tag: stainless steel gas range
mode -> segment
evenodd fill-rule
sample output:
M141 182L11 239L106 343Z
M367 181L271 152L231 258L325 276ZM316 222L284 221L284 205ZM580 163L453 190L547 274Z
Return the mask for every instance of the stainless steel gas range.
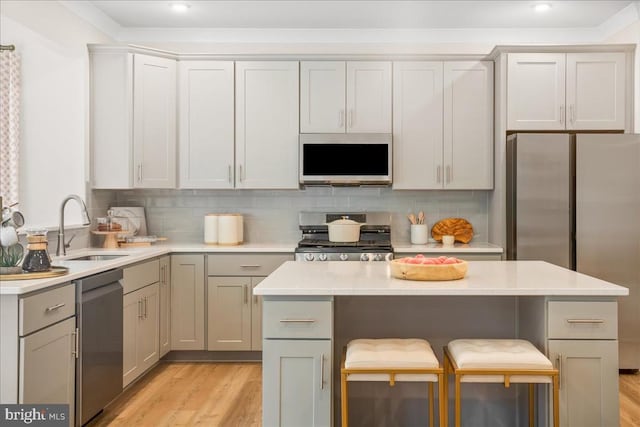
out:
M300 212L299 217L299 228L302 232L302 239L295 250L295 261L361 261L365 262L386 261L393 259L393 249L391 243L391 214L382 212L362 213L334 213ZM327 223L345 217L363 224L360 230L360 241L352 243L334 242L329 241Z

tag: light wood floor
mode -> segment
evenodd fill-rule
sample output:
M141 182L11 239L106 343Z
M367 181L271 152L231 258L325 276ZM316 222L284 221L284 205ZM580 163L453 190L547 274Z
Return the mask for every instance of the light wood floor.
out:
M90 427L107 426L189 426L194 425L232 427L248 427L261 425L261 365L257 363L161 363L141 380L130 388L105 410L103 414L92 423ZM620 401L621 427L640 427L640 375L620 375Z

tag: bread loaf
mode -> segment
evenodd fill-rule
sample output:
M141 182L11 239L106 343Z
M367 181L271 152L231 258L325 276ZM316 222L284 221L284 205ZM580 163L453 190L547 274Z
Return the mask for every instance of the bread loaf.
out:
M467 243L473 238L473 227L468 221L462 218L447 218L439 221L432 227L431 234L434 240L438 241L442 241L442 236L447 235L453 235L458 242Z

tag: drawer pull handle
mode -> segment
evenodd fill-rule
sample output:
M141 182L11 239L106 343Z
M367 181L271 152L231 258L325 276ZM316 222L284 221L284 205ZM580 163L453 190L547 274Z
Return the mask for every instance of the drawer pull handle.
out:
M262 265L252 264L246 264L244 265L240 265L241 268L260 268L261 266Z
M567 323L572 324L600 324L605 323L605 319L566 319Z
M46 308L45 312L49 312L57 310L66 305L65 303L60 303Z
M280 319L279 321L282 323L314 323L317 321L314 319Z

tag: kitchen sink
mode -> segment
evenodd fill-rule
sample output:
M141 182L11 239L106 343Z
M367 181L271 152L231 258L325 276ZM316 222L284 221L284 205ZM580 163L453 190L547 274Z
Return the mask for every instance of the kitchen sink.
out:
M123 254L121 255L108 255L104 254L106 255L87 255L75 257L67 258L63 261L102 261L111 260L123 257L124 257L128 256Z

